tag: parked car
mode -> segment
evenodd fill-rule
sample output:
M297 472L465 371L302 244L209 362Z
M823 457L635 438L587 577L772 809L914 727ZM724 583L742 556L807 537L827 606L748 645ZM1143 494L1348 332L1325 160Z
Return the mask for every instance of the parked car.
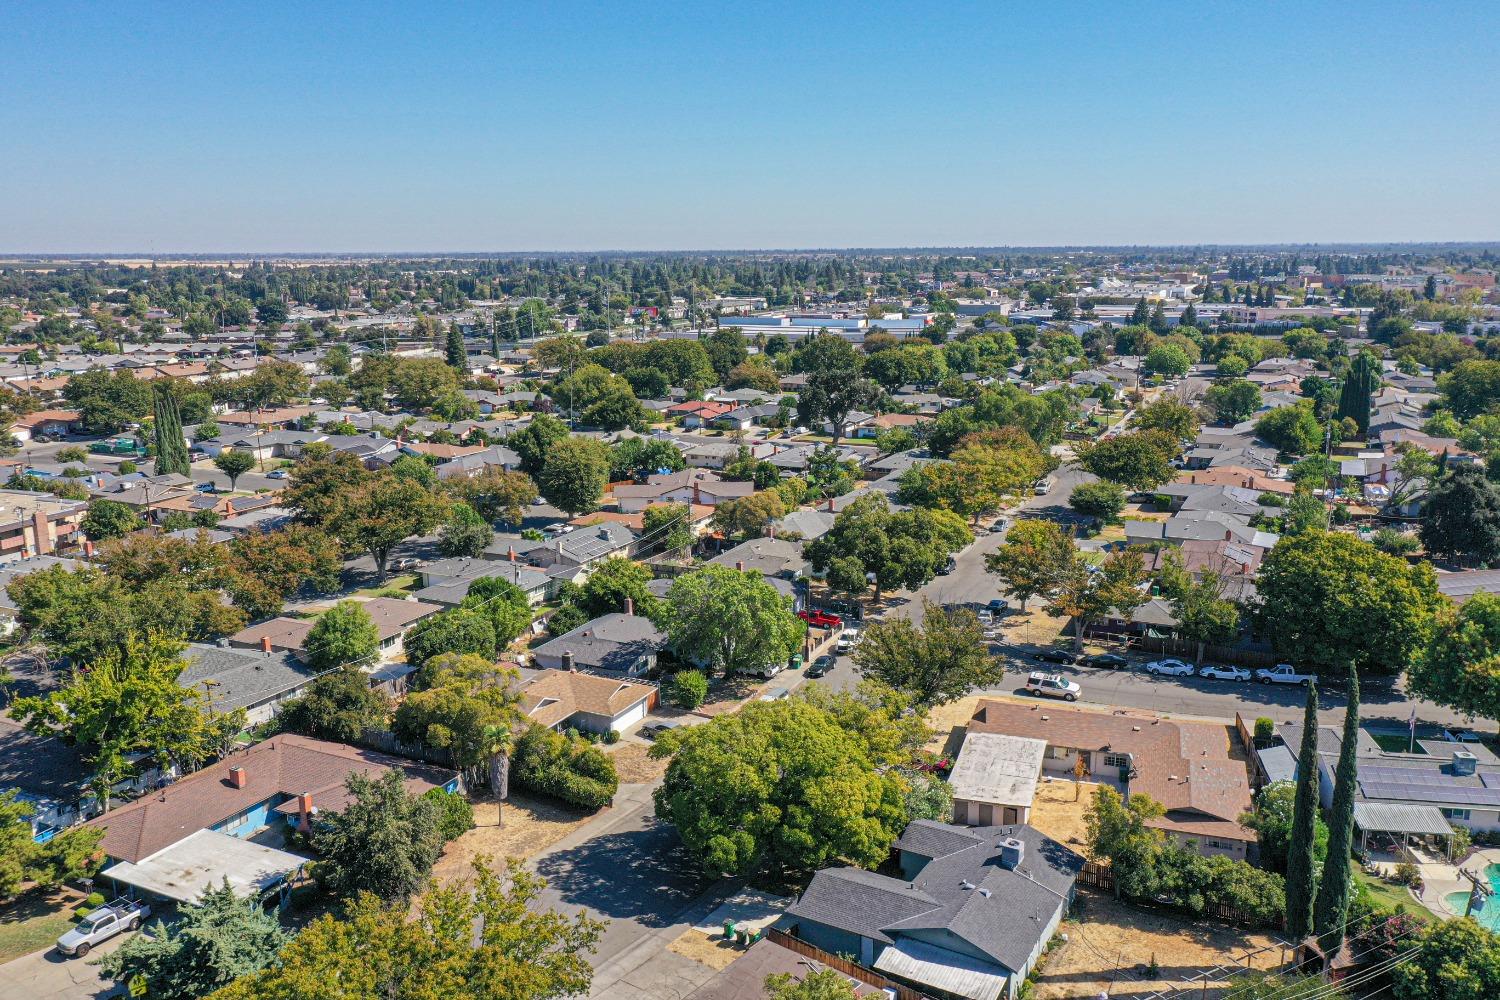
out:
M1070 650L1059 647L1048 647L1031 653L1031 658L1038 661L1071 664L1077 663L1078 656Z
M992 599L986 606L987 610L997 617L1011 613L1011 609L1004 599Z
M848 628L843 631L840 636L836 645L836 652L841 653L846 653L851 651L857 643L860 636L859 630L852 628Z
M218 493L218 486L212 482L197 483L194 490L204 493Z
M1316 679L1316 675L1299 673L1291 664L1279 664L1272 668L1261 668L1254 673L1258 682L1264 684L1300 684L1304 685L1314 683Z
M1153 675L1174 676L1193 676L1196 672L1194 666L1182 660L1171 658L1149 662L1145 668L1146 672Z
M1117 654L1103 653L1086 657L1082 662L1088 666L1107 669L1119 669L1129 667L1129 660Z
M829 629L842 629L843 621L839 616L823 611L815 609L806 609L797 613L808 625L815 627Z
M1036 697L1055 697L1070 702L1076 701L1081 693L1081 686L1075 682L1069 681L1057 674L1048 674L1041 672L1033 672L1029 674L1024 690L1026 694Z
M672 730L680 727L680 723L668 720L645 724L639 732L642 737L650 740L654 740Z
M423 560L413 557L407 557L397 560L394 565L394 568L399 571L414 569L419 567L423 564Z
M1198 676L1208 678L1236 681L1250 681L1252 672L1247 668L1229 665L1211 664L1205 664L1198 671Z
M1004 531L1008 525L1004 518L999 518L990 525L989 530L992 533L999 533Z
M1050 479L1044 478L1037 481L1034 485L1034 495L1039 496L1047 495L1050 491L1051 485Z
M77 924L57 939L56 946L61 954L77 957L86 956L93 947L125 931L133 931L139 928L151 911L149 905L122 897L94 909Z
M957 564L955 559L950 557L944 565L937 570L937 575L949 575L957 569Z
M289 478L289 472L284 469L276 469L267 473L267 478L275 479L277 480Z
M805 676L809 678L819 678L825 676L834 666L834 657L828 654L824 654L817 657L806 671Z

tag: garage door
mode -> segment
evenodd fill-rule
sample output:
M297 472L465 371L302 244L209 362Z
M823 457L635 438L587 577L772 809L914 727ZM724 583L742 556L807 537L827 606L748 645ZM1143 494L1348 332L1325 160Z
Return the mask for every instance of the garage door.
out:
M622 731L626 730L642 721L646 714L646 703L644 699L621 715L614 723L612 728Z

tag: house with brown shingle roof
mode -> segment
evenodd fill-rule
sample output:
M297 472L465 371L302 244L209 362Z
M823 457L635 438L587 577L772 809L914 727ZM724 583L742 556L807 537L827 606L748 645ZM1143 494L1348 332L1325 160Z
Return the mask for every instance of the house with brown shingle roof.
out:
M1090 780L1110 784L1127 796L1143 792L1166 807L1166 815L1147 824L1184 843L1192 842L1203 855L1223 854L1243 860L1257 835L1239 824L1239 815L1250 810L1253 801L1246 761L1231 759L1229 726L1167 719L1152 713L1117 710L1106 712L1054 705L1037 705L981 700L966 730L970 733L993 733L1045 740L1049 746L1041 768L1044 774L1073 780L1077 763L1081 757Z
M612 731L623 732L642 721L656 703L658 691L655 687L615 678L564 670L548 669L538 673L522 688L523 710L531 722L553 729L573 728L602 733Z
M438 787L454 792L460 789L460 776L452 770L405 760L361 748L284 733L231 755L164 788L93 819L87 825L105 830L101 848L112 861L138 862L204 829L246 839L278 821L302 826L319 812L339 812L350 802L345 782L353 772L375 779L393 768L403 771L407 792L417 795Z

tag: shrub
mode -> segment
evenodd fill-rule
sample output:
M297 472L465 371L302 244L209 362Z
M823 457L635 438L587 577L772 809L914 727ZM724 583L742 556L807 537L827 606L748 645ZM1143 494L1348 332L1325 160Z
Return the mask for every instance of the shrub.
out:
M681 709L693 710L699 707L705 702L708 691L708 679L704 674L696 670L682 670L672 675L663 686L663 693L670 704Z
M512 773L518 785L586 809L597 809L609 804L618 788L618 779L613 762L603 751L581 739L568 737L539 726L532 726L516 743Z
M1416 865L1405 862L1396 864L1391 880L1397 884L1412 887L1420 890L1423 881L1419 870Z
M452 840L474 827L473 808L465 797L456 793L451 793L441 788L433 788L423 796L434 801L439 805L438 828L445 842Z
M613 745L618 743L621 738L621 734L618 730L610 729L604 735L603 741L608 745Z
M1456 823L1450 823L1453 832L1450 841L1450 850L1454 861L1460 861L1468 855L1472 849L1474 840L1474 835L1468 828Z
M1254 726L1254 737L1257 743L1264 740L1268 741L1274 736L1275 728L1274 722L1271 718L1265 717L1260 717L1256 719Z
M106 901L106 897L102 894L98 892L92 892L86 898L84 902L86 906L93 908L104 905Z
M547 623L548 633L554 637L560 636L584 624L589 620L587 613L576 605L566 604L552 614Z

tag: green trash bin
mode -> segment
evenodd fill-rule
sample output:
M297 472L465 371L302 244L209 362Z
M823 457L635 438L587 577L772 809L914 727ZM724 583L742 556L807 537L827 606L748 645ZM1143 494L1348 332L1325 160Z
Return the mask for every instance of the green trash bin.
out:
M733 940L735 936L736 925L735 921L726 919L724 922L724 938L727 940Z
M793 654L789 661L789 669L794 670L799 670L803 665L803 655L799 653L797 654Z

